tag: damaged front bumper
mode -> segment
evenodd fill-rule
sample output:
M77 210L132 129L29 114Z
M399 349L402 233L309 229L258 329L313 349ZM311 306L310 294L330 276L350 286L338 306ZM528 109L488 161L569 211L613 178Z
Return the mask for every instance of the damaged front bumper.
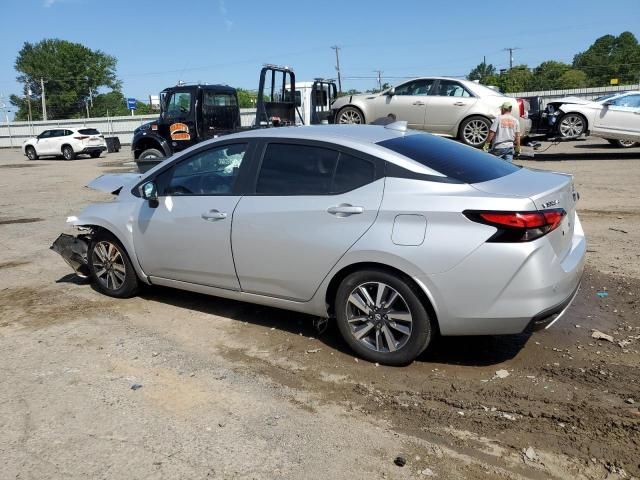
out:
M83 234L75 236L62 233L51 245L50 249L60 254L65 261L75 272L81 278L86 279L90 275L89 271L87 254L89 245L90 238L90 234Z

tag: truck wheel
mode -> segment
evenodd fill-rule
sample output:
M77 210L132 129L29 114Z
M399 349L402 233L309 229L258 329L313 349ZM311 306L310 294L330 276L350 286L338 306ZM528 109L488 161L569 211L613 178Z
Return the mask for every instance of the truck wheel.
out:
M159 150L152 148L145 150L139 155L138 159L141 160L145 160L157 158L160 159L160 158L164 158L164 154Z
M38 156L34 147L30 146L26 148L26 156L27 156L29 160L37 160L38 158Z

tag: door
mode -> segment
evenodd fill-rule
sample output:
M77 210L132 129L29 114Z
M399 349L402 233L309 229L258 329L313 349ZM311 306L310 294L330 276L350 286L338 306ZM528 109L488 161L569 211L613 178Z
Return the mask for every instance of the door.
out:
M398 121L407 121L409 128L420 129L424 128L425 117L427 105L427 97L434 83L433 79L417 79L395 87L395 91L393 95L380 95L375 98L372 105L373 115L369 122L391 115Z
M232 237L235 264L242 290L253 293L303 301L311 299L323 279L337 262L374 222L382 199L384 181L381 177L382 167L372 160L357 157L323 143L269 143L266 147L256 181L255 194L244 196L235 210Z
M54 153L52 144L53 144L52 134L54 134L55 130L46 130L39 135L38 135L36 144L35 145L36 151L38 155L49 155Z
M458 82L450 80L439 80L428 99L426 111L425 128L428 132L450 135L457 135L456 129L461 120L465 117L467 112L478 101L463 85Z
M239 284L235 273L230 242L232 215L240 196L237 192L236 181L248 151L248 143L233 143L235 144L215 145L198 151L159 174L155 180L160 204L154 209L147 200L142 202L133 229L134 243L137 255L144 271L151 276L230 289L239 289Z
M596 112L592 133L596 135L601 135L610 138L617 138L640 141L640 94L630 94L625 96L619 97L606 102L603 106L600 112Z
M184 87L181 89L176 89L168 92L166 97L163 111L161 115L161 121L158 125L158 132L170 144L173 151L181 151L198 142L198 134L195 121L196 107L196 89Z

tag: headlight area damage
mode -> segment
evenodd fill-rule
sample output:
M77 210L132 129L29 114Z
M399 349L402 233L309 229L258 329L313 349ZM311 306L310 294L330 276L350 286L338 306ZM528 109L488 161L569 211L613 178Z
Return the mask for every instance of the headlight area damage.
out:
M75 236L63 233L51 245L50 249L61 255L65 261L75 272L80 278L87 279L90 275L87 254L92 232Z

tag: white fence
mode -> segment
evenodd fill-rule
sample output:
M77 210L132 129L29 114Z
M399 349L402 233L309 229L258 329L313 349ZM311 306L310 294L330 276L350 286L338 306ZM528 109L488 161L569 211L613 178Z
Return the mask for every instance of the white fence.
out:
M0 118L0 148L13 147L19 147L28 138L39 134L44 130L63 127L74 128L92 127L97 129L106 136L117 136L123 146L131 143L134 129L143 124L158 119L158 114L150 115L111 117L87 118L26 122L11 122ZM255 109L241 109L241 126L251 126L255 119Z

